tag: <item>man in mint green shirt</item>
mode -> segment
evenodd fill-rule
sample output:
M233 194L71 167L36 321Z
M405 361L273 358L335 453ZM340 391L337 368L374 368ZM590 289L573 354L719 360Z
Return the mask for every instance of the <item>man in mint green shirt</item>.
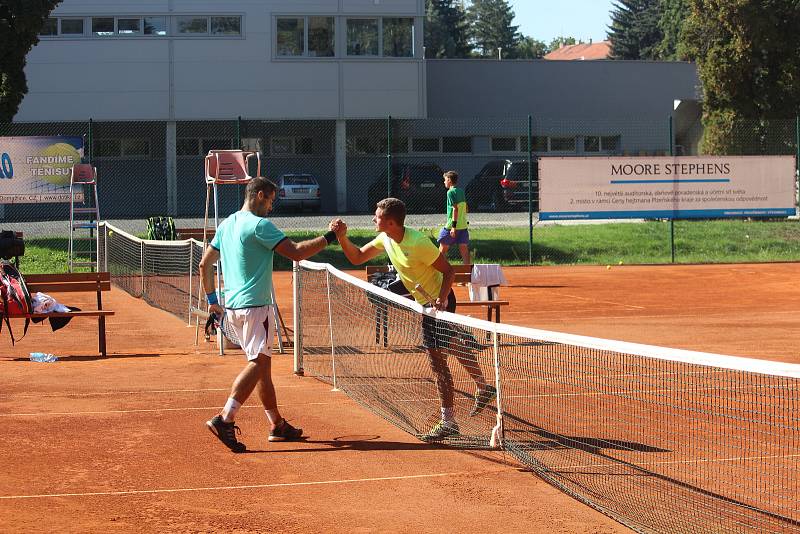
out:
M272 277L274 252L295 261L305 259L319 252L336 238L333 230L320 237L296 243L286 237L266 216L271 211L277 187L274 183L258 176L247 183L244 203L241 209L226 219L218 228L200 263L201 276L210 313L222 318L233 329L247 358L247 364L234 381L229 398L220 413L205 423L209 430L233 452L244 452L247 447L236 439L237 427L233 421L239 409L256 387L270 425L269 441L298 440L302 435L302 429L293 427L280 414L271 375L271 354L274 332L274 310L272 299ZM224 299L220 302L215 286L214 264L220 261L225 284Z
M405 226L406 207L400 199L388 198L378 202L373 220L379 235L361 248L353 244L346 235L347 226L341 219L331 223L344 253L351 263L359 265L385 252L398 273L403 285L418 303L433 305L436 309L454 313L457 305L455 296L451 288L455 276L451 266L426 234ZM452 340L458 333L446 323L425 314L422 319L423 346L427 349L441 404L441 419L429 432L420 437L426 441L437 441L458 435L460 429L455 418L453 378L447 362L447 353L452 353L461 363L476 383L478 388L475 398L475 404L470 415L476 415L495 397L495 387L487 385L473 351L456 349L458 341Z
M445 257L450 246L457 244L464 265L470 265L469 238L466 197L464 191L457 186L459 175L453 170L443 173L444 184L447 189L446 202L447 220L438 237L439 249Z

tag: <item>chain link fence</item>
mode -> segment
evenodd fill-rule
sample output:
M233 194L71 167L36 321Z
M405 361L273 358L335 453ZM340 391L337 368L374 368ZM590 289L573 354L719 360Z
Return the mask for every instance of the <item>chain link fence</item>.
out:
M53 136L64 135L84 138L84 158L97 167L100 216L134 233L143 233L146 218L164 214L178 219L178 228L201 226L206 204L204 157L209 150L242 148L260 153L262 175L279 182L284 175L308 175L319 184L318 206L299 210L279 194L274 215L283 230L320 230L333 214L361 215L367 229L376 201L391 195L407 201L411 224L434 228L444 223L445 195L441 172L454 169L460 175L459 186L466 191L473 232L483 226L522 227L534 236L527 259L535 263L581 263L581 254L537 241L546 227L538 221L538 159L543 157L696 155L710 152L743 155L797 155L800 123L797 119L739 122L726 125L722 135L706 136L698 119L674 124L671 118L652 122L634 118L617 118L606 120L550 119L533 116L496 119L448 119L266 120L236 118L216 121L151 121L129 122L84 121L64 123L0 123L0 137ZM0 205L3 226L31 235L63 236L68 234L69 203L63 203ZM240 208L244 186L219 187L219 215L223 217ZM686 221L671 228L668 247L675 246L676 261L681 261L681 244L698 232L689 229L703 221ZM519 185L516 190L500 187L504 179ZM477 243L484 251L492 248Z

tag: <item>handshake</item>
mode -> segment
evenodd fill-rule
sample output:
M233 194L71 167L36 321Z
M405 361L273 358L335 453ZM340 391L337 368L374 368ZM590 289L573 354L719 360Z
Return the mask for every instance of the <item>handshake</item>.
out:
M329 230L334 232L338 239L346 235L347 231L347 225L342 219L338 218L332 220L329 224Z

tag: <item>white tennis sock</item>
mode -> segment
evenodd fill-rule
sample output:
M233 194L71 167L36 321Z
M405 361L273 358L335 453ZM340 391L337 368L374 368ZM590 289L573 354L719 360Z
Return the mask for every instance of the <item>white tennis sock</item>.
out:
M233 422L238 411L242 404L232 397L230 397L227 401L221 413L224 422L228 423Z
M446 422L453 422L455 419L455 411L454 407L441 407L442 420Z
M272 426L277 425L282 419L277 409L265 409L265 412L268 419Z

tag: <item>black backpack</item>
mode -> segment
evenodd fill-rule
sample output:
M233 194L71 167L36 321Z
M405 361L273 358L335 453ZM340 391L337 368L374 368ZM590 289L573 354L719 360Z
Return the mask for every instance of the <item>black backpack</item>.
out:
M173 217L158 216L147 218L147 240L177 240L177 233L175 227Z

